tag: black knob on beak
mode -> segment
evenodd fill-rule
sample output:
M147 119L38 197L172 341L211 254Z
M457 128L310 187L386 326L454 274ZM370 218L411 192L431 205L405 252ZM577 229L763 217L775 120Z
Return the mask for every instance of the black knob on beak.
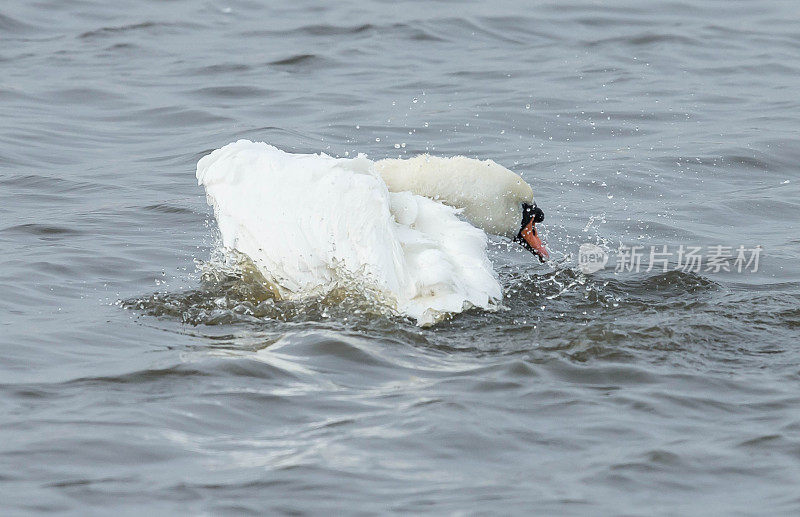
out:
M534 223L539 223L543 221L544 219L544 214L542 210L537 206L534 203L533 210L533 217Z
M522 227L525 227L532 219L534 224L542 222L544 219L544 213L536 204L532 205L526 203L522 203L523 210Z

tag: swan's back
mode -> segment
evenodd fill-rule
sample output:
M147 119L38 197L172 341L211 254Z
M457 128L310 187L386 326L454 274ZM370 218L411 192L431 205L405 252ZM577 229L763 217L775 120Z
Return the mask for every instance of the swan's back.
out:
M289 154L267 144L240 140L213 152L200 160L197 167L197 181L205 187L208 201L214 209L225 247L235 249L251 258L265 277L278 286L284 297L301 297L337 282L358 278L363 287L379 290L399 313L415 318L421 325L433 323L446 313L459 312L471 306L490 308L501 298L501 289L486 253L486 236L482 231L459 219L454 209L408 192L390 193L382 179L374 172L374 163L362 156L354 159L338 159L323 155Z

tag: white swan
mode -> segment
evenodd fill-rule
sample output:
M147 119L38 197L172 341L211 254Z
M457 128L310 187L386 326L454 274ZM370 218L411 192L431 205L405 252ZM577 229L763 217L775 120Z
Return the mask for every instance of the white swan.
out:
M238 140L210 153L197 162L197 182L205 187L208 203L213 207L225 247L235 249L248 256L284 297L300 297L337 279L341 274L356 275L368 286L379 289L398 312L415 319L420 326L431 325L448 313L456 313L473 306L493 310L502 298L502 288L488 258L486 232L514 239L544 260L548 255L538 236L534 224L543 220L543 212L534 205L532 188L516 174L490 160L482 161L463 157L443 158L424 155L407 160L389 159L374 162L361 155L352 159L333 158L324 154L289 154L265 143ZM458 218L459 214L478 228Z

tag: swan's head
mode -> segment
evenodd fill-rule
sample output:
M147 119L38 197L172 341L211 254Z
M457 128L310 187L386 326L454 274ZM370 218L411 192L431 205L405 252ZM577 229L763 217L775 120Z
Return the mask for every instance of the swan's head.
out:
M409 191L459 209L462 216L474 225L488 233L512 239L536 255L542 262L548 258L548 253L542 243L535 225L544 220L544 213L535 205L533 189L521 176L491 160L480 160L459 156L448 158L432 156L426 154L409 159L387 159L376 162L375 167L391 192Z
M513 241L518 243L538 257L542 263L550 256L543 244L539 236L535 225L544 221L544 213L535 203L531 205L527 203L522 203L522 215L521 226Z

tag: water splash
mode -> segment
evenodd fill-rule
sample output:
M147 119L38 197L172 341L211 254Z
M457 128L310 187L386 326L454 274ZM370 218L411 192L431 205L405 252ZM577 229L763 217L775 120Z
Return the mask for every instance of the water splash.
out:
M273 282L265 277L247 257L234 251L217 248L208 261L196 260L201 283L198 288L174 293L162 292L120 301L120 306L138 311L150 316L175 318L186 324L197 325L221 325L239 323L322 321L329 319L343 320L382 317L398 317L395 309L382 293L359 279L358 275L342 271L335 275L336 280L295 297L289 298L282 296L282 290Z

